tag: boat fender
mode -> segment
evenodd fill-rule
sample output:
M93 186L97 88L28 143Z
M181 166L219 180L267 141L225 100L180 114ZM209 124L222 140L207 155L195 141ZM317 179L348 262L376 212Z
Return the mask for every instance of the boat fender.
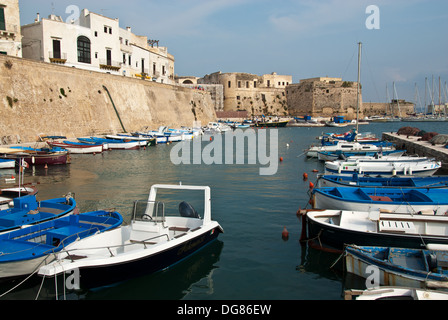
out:
M438 266L437 257L435 253L429 253L426 258L428 265L429 270L431 271L435 269L437 269Z
M200 218L199 214L196 211L192 205L184 201L179 204L179 212L182 217L191 218Z

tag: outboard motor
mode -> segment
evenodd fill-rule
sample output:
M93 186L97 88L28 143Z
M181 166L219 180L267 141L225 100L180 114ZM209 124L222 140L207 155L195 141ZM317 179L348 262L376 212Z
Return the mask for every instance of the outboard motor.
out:
M195 218L200 219L200 217L192 205L184 201L179 204L179 212L182 217L191 218Z

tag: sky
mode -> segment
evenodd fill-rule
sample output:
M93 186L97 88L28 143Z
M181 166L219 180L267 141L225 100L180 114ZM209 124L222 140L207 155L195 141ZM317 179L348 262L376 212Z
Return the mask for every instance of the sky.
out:
M19 0L22 25L32 23L38 13L44 18L53 13L66 20L73 12L66 10L70 6L76 6L81 10L85 8L111 18L119 18L121 28L132 27L133 33L157 40L175 57L175 73L180 76L195 76L199 77L219 71L224 73L239 72L261 75L275 72L282 75L291 75L295 84L302 79L327 76L341 78L345 81L358 81L358 43L362 43L361 66L361 78L364 102L386 102L394 97L416 103L418 107L430 102L432 96L436 105L439 100L439 78L442 85L440 91L442 102L446 101L446 84L448 80L448 0L237 0L47 0Z

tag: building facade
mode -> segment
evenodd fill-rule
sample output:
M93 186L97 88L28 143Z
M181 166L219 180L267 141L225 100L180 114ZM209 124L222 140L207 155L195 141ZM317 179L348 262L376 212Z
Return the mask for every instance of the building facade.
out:
M20 25L20 19L19 0L0 0L0 54L8 55L18 57L22 57L22 39Z
M358 102L357 93L357 82L344 81L340 78L319 77L301 80L300 83L289 85L286 91L289 109L289 113L294 116L301 116L305 115L331 117L337 115L346 116L347 119L356 119ZM362 89L359 96L360 108L360 113L362 113Z
M286 75L278 75L274 73L267 75L260 76L246 73L225 73L218 72L205 76L197 81L197 84L222 85L223 89L223 108L217 111L229 112L236 111L247 111L249 116L272 115L284 116L288 115L288 110L286 96L286 87L292 83L292 76Z
M46 19L41 19L39 13L34 23L22 26L21 30L23 37L23 57L30 59L93 71L140 78L168 84L174 84L174 57L168 53L167 49L163 47L154 47L154 43L143 36L133 34L130 27L123 29L119 27L119 19L112 19L83 9L78 20L64 21L59 16L51 15Z

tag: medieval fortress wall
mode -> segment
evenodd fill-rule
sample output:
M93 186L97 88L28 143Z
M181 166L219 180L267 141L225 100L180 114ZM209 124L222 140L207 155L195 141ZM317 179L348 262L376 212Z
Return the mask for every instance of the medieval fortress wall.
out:
M0 134L1 144L37 141L39 135L62 135L70 138L108 133L129 132L140 130L146 127L157 129L161 124L173 127L192 126L195 120L205 124L216 119L216 115L211 97L208 92L125 77L100 73L3 55L0 55L0 115L1 119Z

